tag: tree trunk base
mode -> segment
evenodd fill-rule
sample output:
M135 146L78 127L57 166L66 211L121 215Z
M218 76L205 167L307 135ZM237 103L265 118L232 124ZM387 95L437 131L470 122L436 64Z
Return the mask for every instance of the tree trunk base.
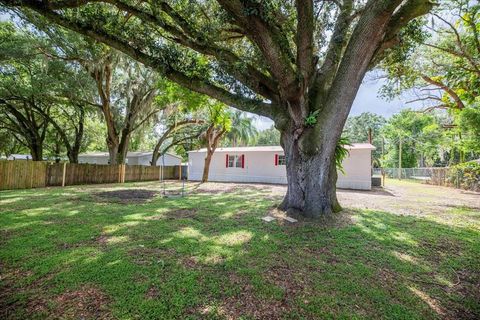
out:
M327 202L318 205L318 207L312 206L308 206L308 210L296 208L289 205L287 197L285 197L278 207L278 209L286 212L287 216L294 217L299 217L310 218L314 219L322 217L328 217L343 210L343 209L337 200L335 195L335 198L330 201L325 201Z
M332 215L342 209L337 199L336 192L337 173L335 157L335 145L327 144L317 148L310 148L316 142L306 138L302 145L300 141L293 135L284 132L282 136L282 143L285 153L287 162L286 167L288 186L287 192L280 208L285 211L290 215L300 215L307 218L318 218ZM319 138L314 136L315 140Z

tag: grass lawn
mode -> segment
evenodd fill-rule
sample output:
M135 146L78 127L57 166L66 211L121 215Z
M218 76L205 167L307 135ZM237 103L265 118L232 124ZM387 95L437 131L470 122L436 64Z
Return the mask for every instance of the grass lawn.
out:
M13 319L303 319L480 319L480 195L464 193L454 189L427 187L401 182L392 182L390 190L374 192L340 192L340 199L346 210L334 221L324 223L301 221L295 224L278 221L267 223L259 219L267 214L282 216L272 207L280 201L284 188L275 186L220 184L188 185L188 197L162 198L160 183L142 183L102 186L88 186L0 192L0 319ZM178 188L178 184L170 183L168 188Z

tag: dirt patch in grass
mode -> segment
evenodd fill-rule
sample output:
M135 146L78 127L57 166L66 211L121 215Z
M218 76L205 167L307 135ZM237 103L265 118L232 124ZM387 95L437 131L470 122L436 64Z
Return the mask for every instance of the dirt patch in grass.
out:
M0 319L16 319L20 318L25 319L31 318L34 316L38 317L49 314L49 300L45 293L49 286L49 281L53 279L54 274L50 273L39 278L28 284L19 285L17 280L32 277L34 272L27 270L23 270L15 268L8 268L1 264L0 265Z
M101 233L98 237L93 237L90 239L73 243L59 243L56 247L60 250L66 250L73 249L85 246L96 246L105 247L114 237Z
M189 258L182 259L182 264L185 268L190 269L197 269L199 265L199 261L197 257L187 257Z
M17 279L21 279L25 277L31 276L32 272L25 271L18 269L7 269L5 265L0 262L0 319L9 319L13 317L17 309L21 308L24 302L18 299L16 295L22 292L23 290L15 286L15 282Z
M247 315L254 319L280 319L282 316L289 308L286 300L278 301L280 300L263 299L256 296L253 286L245 279L233 273L228 277L232 286L239 288L240 292L234 296L225 298L220 305L220 313L230 319L238 319L243 315Z
M145 298L148 300L152 300L156 299L160 297L160 293L159 289L155 286L154 285L150 287L149 288L145 294Z
M444 319L478 319L478 314L467 308L464 302L467 298L473 301L480 301L480 277L467 270L461 270L456 272L452 268L452 273L455 272L455 277L452 274L452 282L449 286L435 279L436 272L429 273L427 278L419 275L406 276L384 268L377 268L376 280L385 288L391 288L402 283L410 288L411 292L426 303L437 314ZM430 293L437 291L434 296ZM434 288L443 290L442 291L434 290ZM455 296L456 294L457 298L451 298Z
M158 264L163 265L173 258L176 252L174 249L170 248L166 249L167 248L151 248L140 247L132 249L127 254L132 258L134 263L140 265L151 265Z
M269 282L282 289L284 293L283 300L285 304L294 301L294 297L298 296L302 296L304 299L308 297L310 293L308 290L312 285L312 279L307 276L306 271L300 270L297 268L291 268L288 264L284 263L282 264L278 264L270 268L265 272L264 276Z
M274 300L266 298L261 298L256 295L253 285L245 278L234 273L228 274L228 281L224 284L234 288L239 292L232 296L225 297L218 299L208 299L208 304L199 305L187 310L186 314L202 319L207 318L218 318L231 320L238 319L281 319L284 314L290 310L290 307L285 300Z
M183 208L185 209L180 209L169 211L163 215L169 219L177 219L192 218L196 215L197 211L196 209L189 209Z
M197 220L201 219L197 214L197 209L191 209L184 208L180 209L177 209L169 211L165 213L156 214L145 218L147 220L154 220L152 221L167 219L173 220L178 219L193 219Z
M274 196L279 196L283 194L285 190L285 186L281 185L257 184L219 183L211 182L199 184L192 189L192 193L213 194L235 193L256 192L254 191L263 192L267 192L269 195L269 197Z
M458 295L461 298L456 305L452 304L446 305L446 308L451 319L478 319L478 309L477 312L470 310L461 302L468 298L471 301L480 301L480 275L465 269L455 272L456 279L452 286L445 288L445 292L450 296L454 294Z
M12 230L8 230L0 229L0 244L4 244L8 242L15 234Z
M119 190L110 191L95 193L94 195L100 202L104 202L129 203L143 203L153 199L153 198L157 196L158 192L145 189L125 189Z
M101 290L93 286L87 285L76 290L64 292L53 300L56 306L53 314L57 315L59 319L113 319L109 311L109 299Z

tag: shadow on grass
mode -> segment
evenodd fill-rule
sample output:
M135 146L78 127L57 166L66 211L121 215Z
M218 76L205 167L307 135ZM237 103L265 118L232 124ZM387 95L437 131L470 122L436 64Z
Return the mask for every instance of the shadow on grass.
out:
M4 318L20 318L36 313L58 316L54 301L62 293L93 285L109 297L110 316L120 318L219 318L247 316L258 318L304 317L309 318L389 318L393 319L476 318L480 315L479 273L480 249L478 231L461 227L451 227L428 219L373 211L351 210L353 222L347 225L327 228L315 222L303 222L297 225L285 225L275 222L267 224L260 220L274 203L264 199L268 193L263 190L236 190L227 194L192 194L185 198L169 199L155 198L152 202L141 204L95 203L90 195L69 190L72 195L66 198L59 191L32 198L30 202L7 203L7 212L0 215L3 236L0 252L4 275L20 269L24 277L6 277L2 286L6 293L0 297ZM31 309L32 301L48 301L41 310ZM83 310L70 310L77 317Z

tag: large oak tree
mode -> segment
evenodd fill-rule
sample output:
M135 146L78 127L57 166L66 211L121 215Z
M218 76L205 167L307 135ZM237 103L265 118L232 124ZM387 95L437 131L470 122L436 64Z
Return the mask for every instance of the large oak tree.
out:
M284 209L301 212L304 216L317 217L340 209L336 196L335 148L355 96L367 70L382 58L385 52L401 40L398 36L409 21L428 12L434 5L427 0L372 0L364 1L342 0L335 1L289 0L132 1L127 0L0 0L2 4L22 10L32 10L58 24L112 46L160 72L169 79L195 91L206 94L236 108L271 118L281 133L281 144L285 151L287 162L288 190L282 205Z

